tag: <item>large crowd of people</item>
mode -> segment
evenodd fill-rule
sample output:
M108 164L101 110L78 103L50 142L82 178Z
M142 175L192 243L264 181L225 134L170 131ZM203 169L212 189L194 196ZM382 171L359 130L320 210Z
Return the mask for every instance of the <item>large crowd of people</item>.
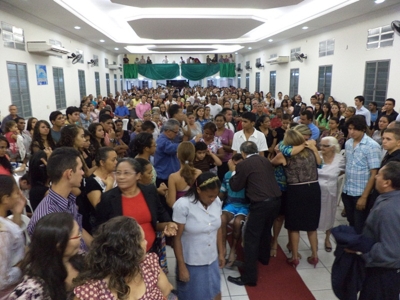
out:
M396 100L388 98L380 111L374 101L366 109L364 96L354 96L354 106L336 101L331 95L326 101L323 93L313 94L307 104L300 95L289 96L279 92L277 99L270 93L254 92L232 87L133 89L105 97L89 95L83 98L79 107L69 106L64 114L59 111L50 112L49 121L32 117L27 120L19 116L17 106L9 105L9 114L2 120L0 142L0 299L192 299L221 299L220 268L234 266L239 246L244 248L244 263L241 277L227 277L234 285L257 285L257 261L265 265L277 255L278 237L283 225L289 234L287 248L291 254L286 263L296 268L302 258L298 251L300 231L307 231L311 252L306 261L315 267L319 263L317 230L325 232L324 251L332 252L331 234L340 197L345 205L342 214L357 234L367 236L375 242L367 252L356 249L345 249L347 254L363 256L366 268L365 283L361 290L362 299L394 299L398 299L400 282L400 230L396 227L399 222L400 117L394 109ZM167 269L166 246L173 246L177 263L176 270ZM176 272L177 286L175 291L167 277L168 272ZM232 239L227 239L228 223L232 223ZM338 179L341 174L345 174L343 186Z

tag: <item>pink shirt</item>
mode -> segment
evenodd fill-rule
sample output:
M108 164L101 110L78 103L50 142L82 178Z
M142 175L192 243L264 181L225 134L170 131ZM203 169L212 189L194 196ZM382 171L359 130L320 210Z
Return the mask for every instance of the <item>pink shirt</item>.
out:
M151 110L151 107L149 103L142 104L144 103L140 102L136 107L136 115L137 115L139 119L143 119L143 116L145 112Z

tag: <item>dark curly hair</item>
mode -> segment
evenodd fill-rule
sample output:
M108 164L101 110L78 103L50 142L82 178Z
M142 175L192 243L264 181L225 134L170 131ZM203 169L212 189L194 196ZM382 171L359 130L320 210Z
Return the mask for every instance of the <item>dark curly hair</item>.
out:
M90 145L89 150L93 153L97 153L98 150L102 147L106 146L104 142L104 138L102 138L100 142L96 139L96 133L97 129L99 126L104 127L100 124L102 123L93 123L89 125L88 130L90 133Z
M85 258L85 270L78 275L73 281L75 286L79 286L91 280L101 280L109 276L109 281L108 286L110 290L117 291L118 299L127 299L130 292L130 287L126 284L140 272L140 264L143 260L145 256L145 251L141 245L142 235L140 227L134 218L120 216L111 219L99 227L94 236L90 250Z
M84 131L84 128L78 125L72 124L74 125L68 125L64 126L61 130L61 134L59 142L57 144L57 148L60 147L74 147L75 141L75 139L78 135L81 129Z
M145 132L140 132L142 133L137 134L134 139L130 144L130 157L134 158L139 154L143 154L145 147L150 148L152 144L153 139L153 135L149 133Z
M35 125L33 133L32 140L30 148L32 154L34 153L33 148L37 146L40 150L44 150L45 149L44 142L40 133L40 126L41 124L45 124L49 129L51 128L50 124L45 120L39 120ZM55 143L52 137L51 132L50 130L47 136L47 141L49 146L53 149L55 148Z

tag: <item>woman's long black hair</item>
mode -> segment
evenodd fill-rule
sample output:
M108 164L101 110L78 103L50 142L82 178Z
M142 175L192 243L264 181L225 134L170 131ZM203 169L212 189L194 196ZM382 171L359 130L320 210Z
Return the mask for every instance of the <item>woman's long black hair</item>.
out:
M197 190L198 186L202 192L203 191L211 189L216 189L216 188L220 189L221 185L221 183L217 175L211 172L205 172L201 174L200 174L190 188L185 195L185 196L190 197L194 195L194 199L193 203L197 203L200 199L199 200L199 195ZM210 182L204 185L203 184L207 181L209 181ZM214 179L216 180L211 180Z
M12 166L10 160L5 156L1 157L0 158L0 165L2 166L12 174L13 172ZM7 145L7 149L8 147L9 149L10 145L8 141L4 136L0 135L0 141L4 141Z

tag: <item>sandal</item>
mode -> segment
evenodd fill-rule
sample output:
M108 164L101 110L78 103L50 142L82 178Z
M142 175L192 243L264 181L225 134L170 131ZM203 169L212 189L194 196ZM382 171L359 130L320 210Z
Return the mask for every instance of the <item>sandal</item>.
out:
M327 246L327 244L325 241L325 251L328 252L332 252L332 246ZM330 242L329 243L330 245Z
M271 248L270 251L270 256L272 257L276 257L277 255L277 249L275 248Z

